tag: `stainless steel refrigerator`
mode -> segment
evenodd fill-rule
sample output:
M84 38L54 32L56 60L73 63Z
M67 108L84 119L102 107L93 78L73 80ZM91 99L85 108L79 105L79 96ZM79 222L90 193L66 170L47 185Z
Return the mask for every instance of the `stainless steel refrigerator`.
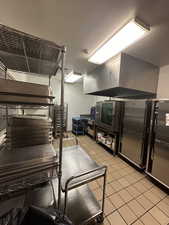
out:
M144 168L146 164L147 150L148 143L149 129L150 122L151 108L151 103L150 101L140 100L127 100L124 102L125 108L124 106L123 126L122 124L123 129L122 132L121 145L120 149L119 154L135 165L140 168Z
M150 142L150 150L148 159L147 164L147 173L152 176L161 183L168 187L169 187L169 99L168 101L164 101L160 100L161 101L155 101L154 103L152 119L152 128Z

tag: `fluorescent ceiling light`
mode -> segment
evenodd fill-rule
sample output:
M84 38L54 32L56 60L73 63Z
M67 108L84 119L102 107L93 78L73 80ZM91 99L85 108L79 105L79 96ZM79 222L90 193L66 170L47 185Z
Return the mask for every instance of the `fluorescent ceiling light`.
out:
M147 31L149 31L149 27L146 26L142 23L136 19L132 19L131 21L124 26L114 35L113 35L111 39L110 39L97 50L95 52L89 59L88 61L97 64L101 64L103 63L112 57L116 55L129 46L144 36Z
M82 78L82 76L73 72L72 70L67 76L66 74L66 77L64 79L65 82L70 83L74 83L80 79Z

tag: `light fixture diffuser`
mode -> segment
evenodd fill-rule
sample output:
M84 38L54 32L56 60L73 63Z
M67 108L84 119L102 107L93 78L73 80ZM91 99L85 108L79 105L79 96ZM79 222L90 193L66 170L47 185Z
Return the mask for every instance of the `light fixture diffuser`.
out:
M97 50L95 52L89 59L88 61L97 64L101 64L105 62L112 57L116 55L126 48L130 45L142 38L145 34L146 32L150 30L148 26L144 25L143 24L142 22L138 21L138 19L134 18L136 19L133 19L128 23L124 26L104 44Z
M67 74L65 78L64 79L65 82L68 83L74 83L83 77L79 74L77 74L72 71L68 74Z

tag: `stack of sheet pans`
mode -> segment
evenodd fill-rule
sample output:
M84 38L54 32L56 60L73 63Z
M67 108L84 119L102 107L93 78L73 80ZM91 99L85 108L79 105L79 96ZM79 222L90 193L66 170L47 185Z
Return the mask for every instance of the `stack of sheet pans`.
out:
M9 194L9 193L18 191L48 181L56 176L56 170L58 162L55 150L51 144L42 144L44 145L39 145L20 148L17 148L14 150L7 149L0 151L0 197L5 194Z
M55 105L54 108L54 137L58 137L60 135L61 127L61 116L62 112L61 107L60 105ZM65 133L67 130L67 126L68 110L68 104L66 104L64 105L63 118L63 129Z
M26 116L13 116L8 119L8 125L6 135L6 144L9 150L10 149L20 148L22 147L38 145L47 144L51 143L52 137L52 121L49 119L44 118L40 117Z
M50 86L37 84L24 82L14 80L2 79L0 77L0 102L3 103L8 103L26 104L34 104L45 105L49 105L52 103L52 99L55 98L51 95L51 91L49 87Z

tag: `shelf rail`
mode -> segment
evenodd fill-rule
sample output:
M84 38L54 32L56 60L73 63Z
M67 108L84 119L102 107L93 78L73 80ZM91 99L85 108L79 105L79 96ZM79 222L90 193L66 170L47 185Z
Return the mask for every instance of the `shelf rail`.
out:
M64 47L62 51L61 68L61 85L60 102L60 112L61 110L60 117L60 124L61 122L60 131L59 148L59 160L58 177L58 210L62 209L61 208L61 191L62 193L61 186L62 168L62 160L63 144L64 128L63 130L64 120L64 67L65 59L66 47Z
M49 77L48 85L50 88L51 82L51 77L55 75L59 69L61 72L61 87L60 98L61 112L60 119L61 123L60 132L59 155L58 184L58 209L60 209L61 197L61 187L62 165L63 137L63 120L64 98L64 68L66 51L66 47L57 45L53 42L45 40L9 27L2 24L0 24L0 65L3 70L5 74L5 79L7 79L7 69L21 71L25 73L34 75L39 74L44 75ZM2 101L6 109L6 126L8 126L8 119L9 115L8 108L9 104L14 105L34 105L32 101L24 102L11 102L7 101ZM39 102L39 104L35 103L35 105L44 105ZM52 98L50 98L50 103L52 102ZM51 104L45 104L46 107Z
M63 213L65 216L67 208L68 195L68 191L74 188L76 188L74 187L69 188L69 185L71 181L84 176L91 174L95 172L104 170L104 173L98 174L96 176L92 176L83 180L83 181L76 184L76 187L83 185L84 184L86 184L94 180L99 178L104 177L103 184L102 202L102 212L104 212L105 198L106 183L107 167L108 166L103 166L99 167L95 169L85 172L75 176L70 177L66 182L65 186L65 190L64 205Z

